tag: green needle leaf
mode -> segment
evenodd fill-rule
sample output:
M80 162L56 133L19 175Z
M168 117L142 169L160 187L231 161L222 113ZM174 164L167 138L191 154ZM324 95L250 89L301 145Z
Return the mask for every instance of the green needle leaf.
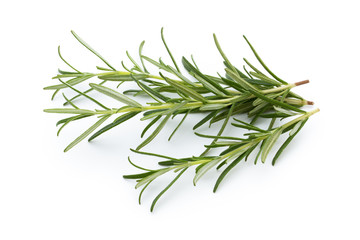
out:
M171 134L168 139L169 142L173 136L182 124L188 115L190 111L191 110L187 111L182 119L174 130Z
M143 59L143 57L142 53L143 47L145 43L145 41L142 41L139 47L139 55L141 63L143 67L144 72L149 73L145 66Z
M172 62L173 62L175 67L176 67L177 71L180 72L180 71L173 56L172 55L172 54L166 43L163 32L163 28L161 28L161 37L164 45L168 53L171 58Z
M54 113L71 114L89 114L93 115L94 113L95 112L90 110L84 109L66 108L53 108L51 109L45 109L42 111L49 113Z
M136 153L144 155L153 156L157 157L171 160L175 161L179 160L178 159L171 157L163 155L153 153L141 151L133 149L129 149L132 151Z
M110 68L115 71L117 70L109 64L102 56L91 47L83 40L73 31L71 31L71 32L76 39L85 47L98 57L100 59Z
M137 150L139 150L145 146L153 140L158 134L165 125L167 121L168 121L171 116L171 114L168 114L162 121L154 131L150 136L149 134L149 137L144 140L136 149Z
M61 60L71 68L75 71L79 73L82 73L79 71L71 65L62 57L60 49L60 46L58 46L58 54Z
M210 111L222 109L228 106L230 104L206 104L202 106L199 109L202 111Z
M148 129L158 121L161 117L161 115L157 116L143 129L143 130L141 134L141 138L144 136Z
M102 128L94 134L88 139L89 143L91 141L100 135L109 130L130 119L138 114L140 112L130 112L126 113L117 118L111 123Z
M112 115L106 115L101 118L93 125L89 128L82 134L78 137L65 148L64 151L65 152L69 151L69 150L80 142L84 139L90 134L103 123Z
M221 48L219 43L215 34L213 34L214 41L217 48L219 52L223 58L226 64L232 69L234 73L238 73L237 72L235 68L228 59L225 54Z
M276 162L279 157L284 150L293 139L298 133L305 124L306 123L308 119L306 119L304 120L298 123L302 123L301 124L298 128L293 134L289 136L279 149L276 153L272 161L272 165L275 165Z
M194 90L185 86L186 85L181 84L170 79L164 76L160 73L160 74L164 79L167 82L171 85L176 89L177 89L186 96L188 96L196 100L203 102L207 102L207 100L201 95Z
M59 81L66 85L74 91L87 98L95 103L101 107L107 110L109 110L109 108L108 108L93 98L89 96L85 93L78 90L66 83L59 79Z
M182 80L190 85L195 86L196 86L195 83L194 83L187 78L179 72L172 67L168 65L169 66L167 66L171 73L172 73Z
M286 82L275 75L265 64L257 53L254 48L245 36L243 36L246 41L250 47L253 52L255 56L259 62L269 74L275 78L275 79L284 84L287 84L287 82Z
M140 72L142 72L141 68L136 62L130 55L128 51L126 51L126 54L130 60L134 65L134 69L135 69Z
M114 99L133 107L137 107L141 108L142 106L141 104L123 94L120 93L114 90L104 86L98 84L92 83L88 84L94 89L99 92L104 94Z
M281 134L281 129L278 129L274 131L272 135L271 135L266 139L262 148L261 162L262 161L264 163L266 159L267 156L277 140Z
M45 90L55 90L67 88L68 86L69 85L74 86L91 78L95 75L92 74L88 74L86 75L82 75L71 79L65 82L68 84L67 86L66 84L59 84L46 87L42 88Z
M216 192L220 184L225 177L239 162L244 158L245 154L243 154L237 158L233 161L231 163L226 169L225 167L225 170L221 173L216 182L213 190L214 194Z
M156 101L159 102L159 103L169 101L167 100L171 99L163 95L157 91L156 91L144 84L134 78L134 80L143 91L145 92Z
M193 130L197 129L198 128L207 122L215 116L218 112L219 111L212 111L196 124L194 125Z
M195 187L197 183L200 178L207 172L216 165L220 162L221 158L217 158L204 164L196 173L195 178L194 176L193 183Z
M218 94L224 96L229 94L229 92L225 89L218 83L212 79L213 78L207 76L202 73L194 66L184 57L182 58L182 62L184 66L189 72L191 74L196 78L203 83L205 82L208 87L209 85L211 89L217 89L215 90L211 90L217 92L214 94Z
M161 64L150 58L146 56L143 56L141 57L150 63L156 66L160 69L162 69L166 71L170 72L170 68L169 70L166 65Z
M264 100L269 103L273 105L283 107L283 108L292 110L298 112L303 113L306 112L298 108L288 104L278 101L274 99L269 98L262 94L257 91L251 90L253 89L248 89L249 91L250 92L257 97Z
M188 168L184 168L168 185L157 195L153 201L151 206L150 211L153 212L153 210L157 202L164 193L176 182L187 169Z

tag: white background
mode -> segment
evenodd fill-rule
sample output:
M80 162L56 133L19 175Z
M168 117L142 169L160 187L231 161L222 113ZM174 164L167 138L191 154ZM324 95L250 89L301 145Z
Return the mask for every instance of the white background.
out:
M358 108L360 39L357 1L187 1L34 1L7 1L1 4L0 17L1 31L0 44L1 73L0 218L0 239L158 239L359 239L360 196L359 191L360 173ZM152 199L167 181L160 181L145 193L142 206L137 204L138 191L134 190L134 182L122 179L122 175L137 172L127 162L128 155L135 161L146 166L155 160L135 155L128 150L140 142L139 135L145 124L134 119L104 135L90 144L84 141L67 153L62 153L67 144L89 126L92 121L84 121L65 128L60 137L56 137L55 123L61 116L43 113L41 109L60 106L62 98L50 101L51 93L41 89L56 82L50 78L55 75L58 67L67 69L57 56L57 46L61 44L63 56L82 71L93 71L101 62L83 48L69 33L73 29L116 67L121 68L120 61L126 59L125 51L129 50L135 57L140 41L146 40L144 53L155 58L162 56L169 62L160 39L160 28L165 26L165 36L176 58L193 54L200 68L214 74L223 68L220 56L213 45L212 33L216 33L228 57L239 67L243 64L241 57L254 58L242 37L244 33L251 41L267 64L280 76L290 82L310 79L311 83L298 89L298 93L313 101L322 110L311 118L273 168L269 162L254 166L252 162L242 163L226 178L216 194L212 194L212 186L219 173L211 172L202 179L196 187L192 187L193 170L187 172L159 202L153 214L149 210ZM175 119L145 150L183 157L200 153L202 144L209 142L193 135L190 130L196 117L182 126L182 130L169 144L166 140L179 119ZM124 90L131 85L123 85L120 90Z

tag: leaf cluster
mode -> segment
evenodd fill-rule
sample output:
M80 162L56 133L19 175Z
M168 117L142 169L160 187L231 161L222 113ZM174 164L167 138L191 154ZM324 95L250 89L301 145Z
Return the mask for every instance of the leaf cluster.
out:
M262 72L247 60L241 70L232 64L223 51L215 34L213 36L215 44L223 60L225 73L214 76L201 72L193 57L182 57L181 62L185 72L181 71L164 38L163 29L161 29L161 38L172 64L167 64L161 59L155 60L143 54L144 41L140 44L138 54L138 63L127 51L126 54L133 67L129 68L122 62L123 71L117 70L73 31L73 35L80 43L101 60L106 67L97 66L98 73L81 72L62 57L59 46L58 51L59 56L71 70L67 71L60 70L54 78L60 83L43 88L54 91L52 99L63 89L70 89L76 94L70 98L62 94L65 101L62 108L45 109L44 112L70 114L70 117L64 118L57 122L59 127L58 134L66 126L72 122L89 117L95 117L99 119L63 150L67 151L88 137L88 141L93 140L109 130L141 114L141 121L149 121L140 136L145 138L133 151L137 153L159 157L166 160L158 162L161 168L156 170L149 170L134 164L129 157L129 162L135 167L145 172L123 177L137 180L136 188L143 186L139 198L139 202L144 191L155 179L166 173L174 171L177 175L154 200L150 210L152 210L159 199L180 177L189 167L196 166L194 184L206 173L211 169L215 167L219 169L227 165L220 175L214 187L214 193L221 182L231 169L237 165L241 160L247 160L252 152L257 151L254 163L259 159L264 163L270 151L280 136L286 132L290 132L289 136L274 156L272 164L274 164L282 152L304 125L308 118L319 109L307 112L300 108L313 103L292 92L292 88L307 83L307 80L295 83L289 83L278 77L267 67L254 48L244 35L246 41L260 64L267 73ZM178 115L184 115L169 137L170 140L190 114L204 114L203 118L193 126L194 131L206 123L210 126L216 122L223 121L216 136L206 135L196 132L199 137L209 138L213 141L205 147L204 152L199 156L179 159L153 153L139 151L154 139L171 119ZM230 121L233 128L240 128L250 131L241 138L221 135ZM108 107L98 99L91 96L91 91L96 91L102 95L116 100L121 106ZM117 82L119 86L126 82L134 82L139 87L122 92L106 85L110 82ZM84 98L94 103L100 109L89 109L79 108L75 102L80 98ZM255 124L259 118L271 119L268 129L261 129ZM90 82L86 91L80 91L76 85L81 84L92 79L98 82ZM208 152L214 148L225 148L218 156L208 156ZM294 119L280 126L274 126L277 119L283 120L290 117ZM151 101L143 105L135 99L140 96L146 97ZM246 112L249 122L233 117ZM146 65L160 69L157 75L150 73ZM111 122L104 124L111 116L117 116ZM154 129L151 133L147 134L150 129Z

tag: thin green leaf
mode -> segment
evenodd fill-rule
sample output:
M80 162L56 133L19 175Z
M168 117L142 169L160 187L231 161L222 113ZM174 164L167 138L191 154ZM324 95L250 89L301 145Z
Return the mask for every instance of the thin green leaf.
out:
M92 101L101 107L107 110L109 110L109 108L108 108L96 100L84 93L78 90L71 86L59 79L59 81L66 85L74 91L78 93ZM100 84L99 86L101 86Z
M170 98L167 97L144 84L139 81L135 79L134 79L135 81L141 89L145 92L151 97L155 100L160 103L163 102L167 102Z
M256 91L257 90L256 87L255 87L244 79L234 73L231 69L227 68L225 70L226 72L231 78L232 79L238 83L243 88L247 90L249 90L251 89Z
M145 41L142 41L139 47L139 55L140 59L144 72L149 73L145 66L143 59L142 53L143 47L145 43Z
M202 111L210 111L222 109L228 106L230 104L217 104L213 103L215 104L206 104L200 107L199 109Z
M78 107L67 98L63 92L62 94L67 103L71 105L73 108L78 109L80 108Z
M243 88L243 86L237 82L234 81L226 78L222 78L223 82L229 86L240 92L245 92L243 91L247 89Z
M161 38L166 49L172 61L178 72L181 72L173 56L172 55L172 54L166 43L163 32L163 28L161 28Z
M277 111L288 115L289 116L293 116L299 114L294 112L293 112L286 109L284 109L280 107L274 106L273 108Z
M201 168L199 168L195 175L193 179L193 183L195 187L197 183L200 178L207 172L212 168L218 164L220 162L221 158L217 158L204 164Z
M191 110L187 111L182 119L174 130L171 134L168 139L169 142L173 136L182 124L188 115L190 111Z
M243 65L243 68L244 70L250 78L253 78L249 72L247 70L245 65Z
M275 113L261 114L260 113L260 117L265 118L285 118L290 116L290 115L280 112L273 112Z
M167 82L186 96L188 96L194 99L202 102L206 102L207 100L201 95L194 90L185 86L186 85L181 84L170 79L164 76L160 73L160 74L165 81Z
M267 72L277 80L282 83L285 84L287 84L287 82L286 82L275 75L265 64L257 53L254 48L245 36L243 36L246 41L250 47L254 54L257 59Z
M225 61L223 62L226 67L227 68L228 68L237 73L237 75L246 80L250 78L249 77L238 69L238 68L235 67L230 65Z
M91 116L93 115L91 114L78 114L80 115L73 116L59 120L56 124L56 126L61 125L59 124L63 124L65 123L69 120L73 121L76 120L84 118Z
M261 161L264 163L266 159L267 156L277 140L281 134L282 133L280 129L278 129L274 131L274 133L267 138L264 143L261 156Z
M144 155L153 156L166 159L177 161L178 159L171 157L163 155L153 153L141 151L133 149L129 149L133 152Z
M141 57L150 63L154 65L163 70L170 72L170 71L167 67L166 65L163 65L150 58L146 56L143 56Z
M207 89L211 92L213 93L217 96L225 97L227 95L225 94L224 93L220 91L211 84L201 77L196 75L195 78Z
M153 140L158 134L165 125L166 123L169 119L171 115L172 114L168 114L160 123L158 126L150 136L149 134L149 137L144 140L136 149L137 150L139 150L145 146Z
M239 119L235 118L232 118L236 121L239 122L245 126L249 128L246 129L253 130L260 132L267 132L267 131L257 127L251 124L245 122Z
M161 115L160 115L156 117L143 129L143 130L141 134L141 138L144 136L148 129L158 121L161 117Z
M253 65L245 58L243 58L243 59L249 67L255 71L256 73L266 76L265 74L264 74L258 69Z
M200 70L196 63L192 54L191 55L191 59L193 63L196 68L196 69L200 71Z
M142 72L142 69L141 68L131 56L127 50L126 53L126 54L130 60L134 65L135 67L133 68L140 72Z
M308 119L304 119L306 120L301 121L301 124L296 131L285 140L285 141L276 153L272 161L272 165L275 165L276 162L279 157L284 150L293 139L298 133L305 124L306 123Z
M171 72L172 73L182 80L190 85L195 86L196 86L195 83L190 80L183 75L175 69L169 65L167 67Z
M125 95L118 92L112 89L98 84L90 83L90 86L97 91L110 97L121 102L133 107L142 107L142 105L134 100L130 98Z
M291 131L290 130L289 136L291 136L297 132L298 132L298 129L303 125L303 121L305 120L301 121L300 121L296 124L295 125Z
M153 181L149 181L143 188L140 192L139 195L138 199L138 203L141 204L141 199L143 194L146 189L152 182Z
M152 212L157 202L164 193L176 182L187 169L188 168L184 168L168 185L156 196L152 203L150 210Z
M282 85L278 82L264 75L254 72L250 72L251 75L264 81L275 86L279 86Z
M124 175L123 174L123 178L128 179L141 179L149 176L153 174L154 173L152 170L151 172L147 172L138 174Z
M72 142L64 149L64 152L70 151L69 150L80 142L84 139L90 134L103 123L112 115L106 115L101 118L93 125L89 128Z
M119 74L119 72L115 73L111 73L104 75L98 76L99 79L110 81L133 81L133 78L137 79L138 80L142 80L147 78L150 76L147 74L143 74L131 73L123 73ZM131 77L131 74L132 74L133 77Z
M194 77L195 77L199 80L200 79L206 82L214 88L218 90L218 92L221 92L220 95L227 95L229 94L227 90L225 89L218 83L211 78L208 77L202 73L195 67L184 57L182 57L182 62L185 68L191 73L193 73Z
M100 59L110 68L115 71L117 70L109 64L102 56L91 47L83 40L73 31L71 31L71 32L76 39L85 47L98 57Z
M139 120L146 120L154 117L160 115L171 115L178 111L179 110L187 104L186 100L185 102L184 100L183 102L175 104L167 109L162 109L154 110L146 112L146 116L144 113L144 117ZM147 113L152 112L149 114Z
M217 48L219 52L228 66L230 66L230 67L237 76L239 76L235 68L228 59L225 54L221 48L219 43L215 34L213 34L214 41Z
M100 135L109 130L130 119L138 114L140 112L129 112L122 115L117 118L111 123L105 126L91 136L88 140L89 142L91 141Z
M217 111L213 111L211 112L196 124L194 125L193 130L197 129L198 128L207 122L212 118L219 112Z
M236 105L235 102L232 106L231 104L230 110L229 108L228 113L217 135L217 136L221 136L221 135L225 129L226 126L229 120L232 115L233 110ZM210 150L210 149L211 148L206 148L206 150L200 155L203 156ZM216 143L217 139L214 139L210 145L212 145Z
M90 115L96 114L93 111L85 109L81 109L67 108L53 108L51 109L45 109L42 111L49 113L55 113L72 114L92 114Z
M99 70L106 71L112 71L110 72L114 71L111 69L99 66L97 66L95 67Z
M202 137L206 138L221 139L227 139L232 140L243 141L247 139L242 138L227 136L221 136L209 135L201 134L197 132L195 132L196 135Z
M147 169L139 166L134 163L130 160L130 157L128 157L128 160L130 164L136 168L137 168L144 171L148 171L151 172L155 170L153 170Z
M250 92L257 97L260 98L273 105L283 107L283 108L292 110L298 112L303 113L306 112L298 108L288 104L278 101L274 99L269 98L262 94L257 91L255 91L251 89L249 89L249 93Z
M152 172L152 174L147 176L143 178L137 183L135 187L136 189L145 184L149 182L149 181L153 181L155 179L171 170L171 168L162 168L164 169L160 169L154 172Z
M83 95L80 94L78 94L76 95L70 99L68 100L72 101L80 97L81 96ZM86 93L88 93L94 90L91 88L88 89L82 93L88 94ZM107 82L105 81L103 81L98 84L100 85L102 85ZM64 106L68 104L66 101L63 105L64 105Z
M51 78L53 79L70 78L77 77L85 75L87 75L90 73L84 73L80 72L82 73L72 72L61 72L64 74L59 74Z
M79 71L71 65L62 57L60 49L60 46L58 46L58 54L62 61L75 71L79 73L82 73Z
M214 194L217 190L220 184L228 173L243 159L245 155L243 154L241 155L233 161L231 162L229 166L225 168L225 169L220 175L217 180L213 189Z
M87 117L92 116L90 115L85 115L82 114L78 115L64 119L63 119L59 121L58 121L56 125L58 126L60 123L61 121L63 124L59 129L57 133L57 135L58 137L63 128L69 124L69 123L74 121L77 120Z
M86 74L88 75L82 75L71 79L67 81L66 80L67 85L65 84L60 84L49 86L42 88L45 90L55 90L67 88L69 84L70 85L73 86L85 81L93 77L95 75L91 74Z
M233 126L249 130L253 130L261 132L266 132L266 131L261 129L254 126L249 126L240 124L232 123L230 124L233 125Z

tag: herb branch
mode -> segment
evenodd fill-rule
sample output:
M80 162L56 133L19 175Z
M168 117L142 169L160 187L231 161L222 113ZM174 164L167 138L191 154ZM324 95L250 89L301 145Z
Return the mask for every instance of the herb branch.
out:
M155 60L143 54L145 41L141 42L138 53L139 63L126 51L126 55L133 65L130 69L122 62L124 70L118 71L103 57L73 31L71 32L78 42L90 51L104 63L106 67L97 66L98 72L94 73L80 71L68 62L62 55L59 46L58 51L60 59L72 70L64 71L59 69L59 73L52 78L60 82L43 89L53 91L52 100L60 92L65 89L71 89L75 95L69 98L62 94L65 101L62 108L44 109L45 112L72 115L58 121L58 136L64 127L75 121L90 117L97 117L96 122L81 134L64 149L65 153L86 138L91 141L120 124L142 114L141 121L150 121L142 132L141 137L147 136L133 151L139 154L143 154L165 159L159 162L161 169L151 170L138 166L128 159L131 165L143 171L139 174L125 175L126 179L137 179L136 188L142 187L139 197L139 204L144 191L154 180L163 175L174 171L176 176L154 200L151 206L151 212L160 198L182 175L187 170L195 166L195 175L193 179L194 186L201 177L213 168L219 169L227 165L218 178L214 187L214 193L226 175L242 160L247 161L251 153L257 152L254 161L255 165L259 158L263 164L281 135L289 131L289 136L274 155L272 162L273 166L281 154L305 124L311 115L319 111L319 109L306 112L300 108L305 105L313 105L312 101L306 100L292 91L294 87L310 83L306 80L293 83L288 83L273 73L265 64L247 38L243 36L259 63L269 75L262 72L244 58L243 71L233 65L223 51L215 34L213 35L216 46L223 60L224 66L224 75L213 76L200 71L191 54L191 61L182 56L181 62L186 72L182 73L165 40L163 30L161 28L161 39L173 65L166 64L162 59ZM171 139L190 114L204 114L204 118L193 126L194 131L208 122L211 127L214 122L223 121L217 135L213 136L195 132L196 136L213 139L211 143L205 146L205 150L201 155L184 158L174 158L164 155L140 151L144 147L151 143L172 118L180 114L184 116L168 138ZM101 97L96 99L90 96L91 91L96 91L102 95L116 100L120 104L110 108L101 102ZM106 85L110 82L117 82L118 86L127 82L135 82L138 88L122 92ZM248 130L242 137L222 135L229 122L232 127ZM81 108L77 106L77 101L80 97L97 105L100 109ZM259 128L256 123L259 118L271 119L268 129ZM84 91L80 91L76 86L92 79L96 81L88 83L88 88ZM208 152L214 148L226 148L218 155L209 156ZM151 101L143 105L137 101L138 96L146 97ZM249 123L234 117L243 113L248 115ZM293 119L279 126L275 126L276 120L282 120L288 118ZM158 69L158 73L149 73L149 65ZM111 116L115 116L114 120L106 124ZM154 126L153 130L150 134L146 133Z

